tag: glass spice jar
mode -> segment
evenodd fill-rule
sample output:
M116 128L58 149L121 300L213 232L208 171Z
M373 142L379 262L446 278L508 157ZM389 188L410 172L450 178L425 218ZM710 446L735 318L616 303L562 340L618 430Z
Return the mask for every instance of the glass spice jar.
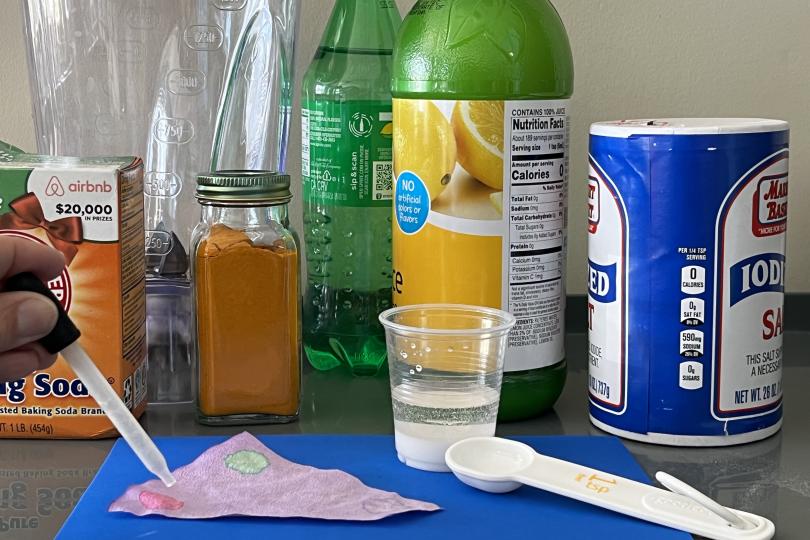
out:
M195 291L197 350L197 418L200 423L211 425L274 423L294 422L299 413L301 368L298 254L293 234L288 230L288 204L291 199L289 175L265 171L222 171L198 175L196 197L202 208L202 219L193 234L192 279Z

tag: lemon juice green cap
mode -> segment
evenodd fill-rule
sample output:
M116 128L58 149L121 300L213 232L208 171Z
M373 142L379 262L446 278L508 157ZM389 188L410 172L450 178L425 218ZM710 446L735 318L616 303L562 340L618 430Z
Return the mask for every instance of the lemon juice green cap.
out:
M563 98L571 96L573 91L573 61L566 31L557 12L551 3L545 0L450 0L442 2L418 1L402 24L394 54L392 90L394 97L425 97L471 99Z

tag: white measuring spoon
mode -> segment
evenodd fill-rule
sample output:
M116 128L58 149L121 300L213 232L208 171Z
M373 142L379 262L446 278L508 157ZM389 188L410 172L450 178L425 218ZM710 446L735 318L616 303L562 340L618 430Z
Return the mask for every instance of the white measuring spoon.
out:
M686 484L664 473L659 473L655 476L672 491L666 490L565 461L539 454L523 443L494 437L476 437L457 442L448 449L445 456L447 465L462 482L480 490L495 493L504 493L515 490L524 484L648 521L717 540L768 540L774 536L775 525L764 517L724 507Z

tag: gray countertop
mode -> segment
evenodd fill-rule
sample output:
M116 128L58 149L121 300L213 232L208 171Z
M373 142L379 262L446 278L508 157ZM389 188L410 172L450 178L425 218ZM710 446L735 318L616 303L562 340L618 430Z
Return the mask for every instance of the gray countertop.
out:
M782 431L767 440L737 447L696 449L665 447L625 441L626 445L650 475L659 470L664 470L688 482L725 505L763 515L776 522L777 538L784 540L804 540L809 538L810 493L810 431L807 427L810 413L810 354L810 332L787 332L785 339L785 369L784 373L785 417ZM53 538L113 445L113 440L86 441L0 440L0 537L18 540ZM393 433L387 378L352 378L344 374L308 372L304 380L304 399L301 419L298 423L281 426L258 426L249 428L253 433ZM499 425L499 435L604 434L588 423L586 387L586 337L582 334L570 334L567 339L569 378L566 388L554 411L535 420ZM196 425L192 405L152 405L142 421L152 435L236 434L244 429L239 427L215 428Z

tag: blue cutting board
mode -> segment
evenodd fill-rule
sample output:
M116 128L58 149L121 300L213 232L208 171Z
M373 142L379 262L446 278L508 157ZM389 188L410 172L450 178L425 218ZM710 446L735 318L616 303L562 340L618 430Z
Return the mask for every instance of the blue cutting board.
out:
M262 442L281 456L296 462L322 468L339 468L357 477L370 486L438 504L444 509L433 513L411 513L369 523L332 522L315 520L229 517L212 520L179 520L159 516L137 517L129 514L107 512L108 505L130 486L152 478L123 440L117 441L98 473L57 536L58 540L93 540L158 539L185 540L263 538L290 540L301 538L322 538L332 540L418 540L463 538L467 540L515 538L538 539L591 540L595 538L662 540L692 538L686 534L630 518L526 486L513 493L498 495L481 492L462 484L451 474L423 472L406 467L397 460L392 436L324 436L286 435L259 437ZM644 472L618 439L606 437L560 437L516 437L542 453L641 481L650 482ZM155 438L172 469L189 463L209 447L224 441L226 437Z

